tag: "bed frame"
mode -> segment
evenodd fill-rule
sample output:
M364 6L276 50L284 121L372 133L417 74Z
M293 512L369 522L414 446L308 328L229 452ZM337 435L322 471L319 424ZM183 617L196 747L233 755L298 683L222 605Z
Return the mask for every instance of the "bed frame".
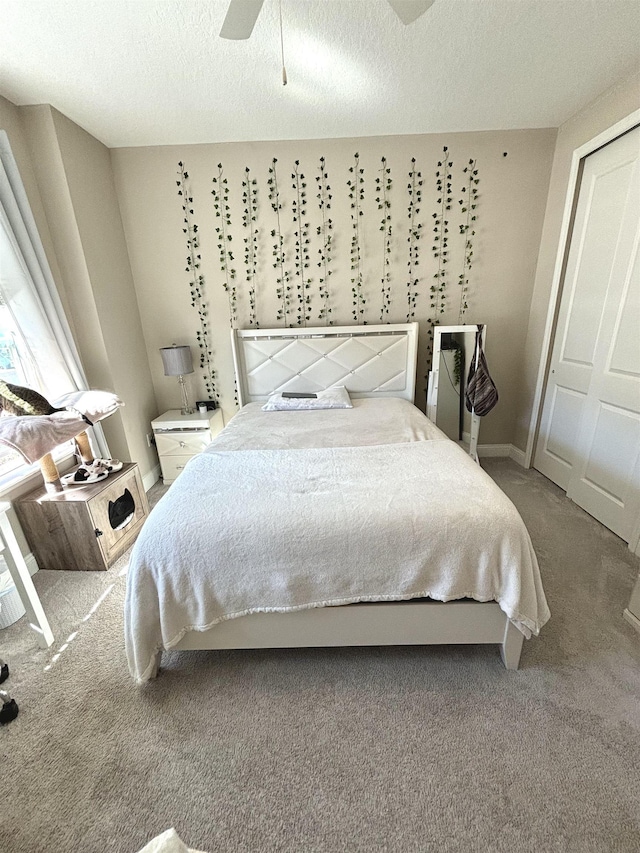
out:
M178 650L456 644L498 644L505 668L517 670L524 638L495 602L455 601L444 603L422 599L403 602L362 603L281 613L258 613L227 621L206 632L190 631L173 648ZM415 389L418 323L392 325L252 330L232 330L232 346L240 405L264 399L279 391L318 391L334 385L344 384L352 397L403 397L413 402Z
M351 397L400 397L414 402L418 335L418 323L368 326L291 328L272 330L232 330L232 346L240 406L250 402L266 400L272 394L284 391L304 391L315 392L337 385L345 385Z

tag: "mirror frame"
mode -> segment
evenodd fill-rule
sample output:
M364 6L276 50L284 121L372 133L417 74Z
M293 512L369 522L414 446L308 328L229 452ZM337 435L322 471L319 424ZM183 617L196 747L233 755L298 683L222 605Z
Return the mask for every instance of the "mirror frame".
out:
M443 334L467 333L471 331L475 335L480 326L482 330L482 345L484 350L486 339L486 325L480 324L471 324L467 325L445 326L434 325L432 367L428 376L427 403L427 416L436 425L438 393L440 374L439 370L441 347L441 339ZM470 440L468 454L478 463L477 449L480 423L480 418L472 409L471 417ZM476 352L476 362L478 355Z

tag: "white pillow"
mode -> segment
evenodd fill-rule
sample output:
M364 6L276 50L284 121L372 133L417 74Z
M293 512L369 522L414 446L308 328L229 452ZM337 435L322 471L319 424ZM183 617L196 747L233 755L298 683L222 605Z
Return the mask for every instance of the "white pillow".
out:
M273 394L262 408L263 411L319 410L320 409L353 408L348 392L344 386L336 386L317 393L316 397L302 398L294 398L284 397L280 394Z

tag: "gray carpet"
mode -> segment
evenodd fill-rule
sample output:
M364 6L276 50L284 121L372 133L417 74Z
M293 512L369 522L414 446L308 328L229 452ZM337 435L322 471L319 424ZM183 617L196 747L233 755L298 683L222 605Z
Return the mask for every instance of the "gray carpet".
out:
M37 650L24 620L0 633L0 652L13 666L8 685L21 706L19 718L0 730L0 849L5 852L137 851L151 837L173 825L188 845L210 851L640 851L640 637L621 619L640 565L624 544L574 505L544 477L506 460L484 460L484 466L519 507L538 553L552 616L539 639L525 643L520 672L506 672L492 646L178 653L165 656L162 677L140 690L131 683L125 661L121 629L126 557L107 573L37 573L35 580L56 634L56 645L48 652Z

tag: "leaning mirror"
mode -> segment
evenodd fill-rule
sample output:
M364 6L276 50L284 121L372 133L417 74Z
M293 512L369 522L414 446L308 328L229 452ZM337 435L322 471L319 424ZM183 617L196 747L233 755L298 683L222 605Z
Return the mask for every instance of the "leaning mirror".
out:
M475 353L476 332L480 326L434 326L432 371L428 374L427 415L449 438L461 444L468 453L477 461L477 448L480 418L472 412L468 411L465 405L465 389L470 366ZM486 326L482 326L482 342L484 347L486 335Z

